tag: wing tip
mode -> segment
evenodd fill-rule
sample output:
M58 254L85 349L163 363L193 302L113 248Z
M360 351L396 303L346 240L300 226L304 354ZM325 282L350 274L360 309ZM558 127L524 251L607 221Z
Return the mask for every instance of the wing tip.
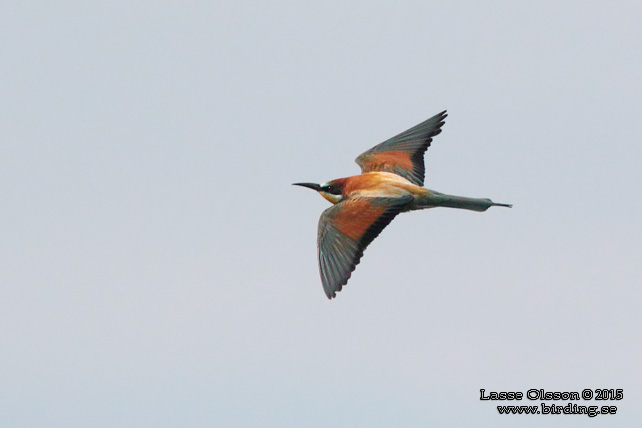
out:
M329 299L327 300L331 300L336 297L336 293L335 291L331 291L329 292L326 290L324 290L327 298ZM340 291L339 289L338 291Z
M328 299L331 300L336 297L336 293L340 292L347 284L352 274L356 268L356 265L358 265L360 260L357 260L357 262L350 265L350 269L344 277L340 278L340 280L333 284L331 283L326 284L322 277L324 291Z

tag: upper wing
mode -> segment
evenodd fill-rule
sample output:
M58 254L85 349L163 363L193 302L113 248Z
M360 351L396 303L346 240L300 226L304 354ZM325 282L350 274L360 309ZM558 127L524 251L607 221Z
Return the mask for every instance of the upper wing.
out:
M424 155L431 142L433 137L439 134L447 116L446 111L444 111L388 140L368 150L356 158L356 163L361 166L362 173L377 171L391 172L406 178L416 185L423 186L425 176Z
M331 207L323 212L319 221L318 236L318 258L321 277L324 290L328 298L333 298L347 282L363 254L365 249L406 205L412 200L412 196L407 196L388 198L363 198L359 197L349 198Z

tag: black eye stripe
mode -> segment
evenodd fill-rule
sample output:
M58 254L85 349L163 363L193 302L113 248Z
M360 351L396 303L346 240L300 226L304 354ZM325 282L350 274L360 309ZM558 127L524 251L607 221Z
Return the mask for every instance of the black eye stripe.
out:
M341 190L336 187L332 185L327 185L322 187L322 190L327 193L336 195L340 195L341 194Z

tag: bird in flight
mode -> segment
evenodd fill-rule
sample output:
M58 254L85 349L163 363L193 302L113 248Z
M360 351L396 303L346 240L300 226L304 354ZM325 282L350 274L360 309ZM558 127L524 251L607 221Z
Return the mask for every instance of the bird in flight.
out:
M322 212L318 227L318 259L321 278L326 297L333 299L347 282L367 247L399 213L436 207L458 208L482 212L492 206L511 207L510 204L496 203L486 198L473 198L449 195L424 188L425 169L424 154L435 136L440 133L447 115L445 110L427 120L375 146L357 157L356 162L361 168L361 175L335 179L322 184L310 183L294 183L294 185L306 187L316 191L334 205Z

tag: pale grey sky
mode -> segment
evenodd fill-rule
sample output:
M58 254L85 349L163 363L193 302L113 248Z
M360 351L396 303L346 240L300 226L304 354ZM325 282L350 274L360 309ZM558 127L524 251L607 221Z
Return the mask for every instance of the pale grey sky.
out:
M0 130L0 427L425 427L430 426L527 427L629 427L638 425L642 409L642 266L642 56L642 5L637 1L266 2L16 2L1 5ZM289 185L301 181L321 182L359 173L353 159L361 152L446 108L450 112L445 127L426 154L427 188L514 204L514 209L492 209L484 213L439 209L400 215L368 249L347 287L331 302L323 294L316 261L316 226L327 202L310 191ZM479 388L489 391L581 391L586 388L623 388L616 415L500 416L493 403L479 401Z

